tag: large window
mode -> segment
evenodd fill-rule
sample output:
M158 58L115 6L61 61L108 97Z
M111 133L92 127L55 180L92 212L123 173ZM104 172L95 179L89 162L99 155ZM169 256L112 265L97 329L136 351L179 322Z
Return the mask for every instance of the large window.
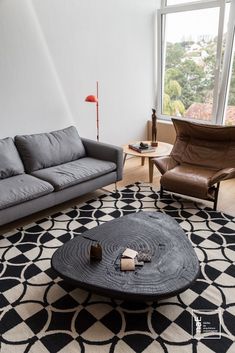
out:
M235 61L231 45L231 34L234 28L234 17L231 12L235 10L235 0L228 1L224 0L202 1L193 2L185 0L163 0L161 9L158 14L158 59L160 63L158 73L158 115L163 118L176 117L187 119L203 120L207 122L213 122L231 124L235 124ZM223 88L223 94L220 93Z

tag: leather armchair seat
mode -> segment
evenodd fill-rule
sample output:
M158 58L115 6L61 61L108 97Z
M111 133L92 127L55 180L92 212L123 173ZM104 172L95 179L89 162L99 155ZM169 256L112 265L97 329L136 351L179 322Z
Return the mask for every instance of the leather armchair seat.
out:
M170 191L202 199L209 200L214 202L214 209L216 209L220 181L235 177L235 126L220 126L199 124L181 120L172 119L176 132L176 140L170 156L159 157L152 160L162 175L160 182L161 184L161 195L164 189Z

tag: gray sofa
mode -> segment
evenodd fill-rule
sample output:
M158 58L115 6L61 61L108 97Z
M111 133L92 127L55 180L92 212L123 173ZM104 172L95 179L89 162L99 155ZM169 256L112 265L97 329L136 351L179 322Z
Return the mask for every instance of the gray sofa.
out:
M13 140L12 138L7 138L0 140L0 226L26 216L77 197L94 190L122 179L122 175L123 157L122 148L86 139L80 138L75 127L72 126L65 129L48 133L18 136Z

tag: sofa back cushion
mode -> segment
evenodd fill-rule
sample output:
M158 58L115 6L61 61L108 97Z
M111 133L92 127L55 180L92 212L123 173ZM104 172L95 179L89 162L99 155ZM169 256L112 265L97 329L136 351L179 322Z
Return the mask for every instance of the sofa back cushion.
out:
M24 173L24 167L14 143L13 139L9 137L8 138L2 139L0 141L0 179L4 179L6 178Z
M73 161L85 156L85 149L76 129L73 125L62 130L54 131L50 133L45 133L29 135L17 136L15 138L16 145L24 164L27 173L54 166Z

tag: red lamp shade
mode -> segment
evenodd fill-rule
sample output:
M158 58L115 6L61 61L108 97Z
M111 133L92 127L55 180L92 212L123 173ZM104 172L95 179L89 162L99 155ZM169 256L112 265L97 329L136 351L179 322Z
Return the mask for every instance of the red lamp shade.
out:
M93 95L88 95L90 96L87 96L85 100L86 102L97 103L98 101L98 100L97 96Z

